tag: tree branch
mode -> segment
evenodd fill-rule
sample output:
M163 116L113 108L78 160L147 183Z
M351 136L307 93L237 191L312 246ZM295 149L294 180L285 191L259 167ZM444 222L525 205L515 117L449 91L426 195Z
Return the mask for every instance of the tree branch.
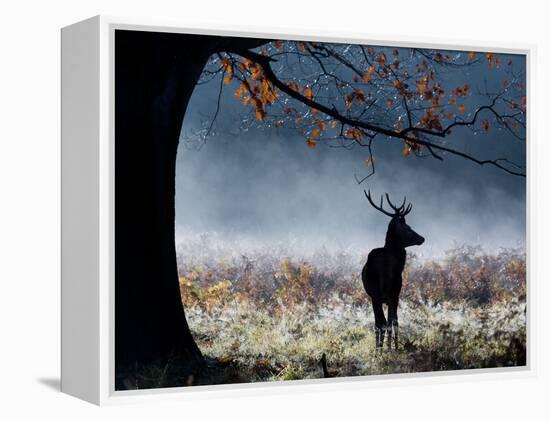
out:
M439 157L433 152L436 150L448 153L465 159L480 165L489 165L500 169L509 174L522 177L526 177L525 173L508 168L501 164L502 160L479 159L460 151L433 142L408 135L407 132L416 132L439 137L444 137L449 134L452 127L471 125L475 120L480 112L485 109L489 109L493 111L492 107L494 103L490 106L482 106L476 112L472 121L468 122L454 122L441 132L418 128L411 128L400 131L392 130L369 123L353 119L341 114L334 108L330 108L297 92L277 77L271 66L271 62L276 61L268 56L263 55L247 50L236 49L231 51L232 52L257 63L261 68L266 78L276 87L280 90L296 100L341 122L342 124L367 130L372 132L381 134L413 144L426 147L435 157Z

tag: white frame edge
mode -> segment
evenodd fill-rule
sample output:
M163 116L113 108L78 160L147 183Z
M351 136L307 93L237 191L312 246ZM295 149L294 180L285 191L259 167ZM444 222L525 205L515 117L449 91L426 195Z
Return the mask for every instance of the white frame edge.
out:
M529 110L534 102L534 61L536 50L534 45L502 45L492 42L469 41L465 44L457 40L409 39L397 36L334 32L321 29L315 31L292 28L222 25L204 23L104 16L97 16L62 29L62 38L77 36L80 30L97 32L98 63L90 56L85 57L99 72L97 81L98 92L90 93L86 86L78 86L65 79L76 70L67 68L69 55L75 54L64 40L62 51L62 145L62 227L62 385L62 391L100 405L130 403L168 401L261 395L267 393L278 394L367 388L371 387L453 383L460 382L532 377L536 375L535 335L536 320L532 316L535 311L536 286L532 279L534 233L531 228L536 216L533 193L533 183L535 149L533 142L533 111L528 114L527 137L527 200L528 316L528 344L527 367L522 367L464 370L454 372L402 374L267 383L185 387L131 391L114 391L114 105L114 29L239 36L354 43L378 45L525 54L527 62L527 98ZM98 241L85 246L93 246L98 257L97 278L91 275L83 277L76 283L82 287L86 280L97 279L97 290L91 284L83 287L98 300L91 304L83 290L75 292L72 278L80 276L82 260L91 256L75 255L70 249L84 233L92 236L96 233ZM79 220L91 221L91 226L74 227L67 212L76 201L90 198L69 197L68 177L75 179L73 184L83 186L95 179L98 193L98 206ZM95 171L83 172L70 167L67 161L78 157L80 148L94 148L86 141L93 142L98 146L97 160L92 166ZM72 150L69 142L81 129L82 113L93 112L95 108L99 120ZM93 361L93 367L87 367L87 378L80 377L84 371L76 369L77 361ZM80 344L75 344L74 326L79 326L85 340ZM78 309L90 308L91 314L79 315ZM84 352L85 358L76 361L76 351ZM81 82L90 79L91 74L77 76ZM86 43L84 39L75 41L81 48ZM84 344L94 344L91 350L84 349ZM71 97L67 89L77 89ZM76 109L76 116L70 113L70 109ZM92 264L91 258L83 263ZM96 341L93 332L99 333ZM94 109L96 97L99 103Z
M62 47L61 65L62 73L61 104L62 163L61 174L61 235L62 239L61 260L61 303L61 391L94 403L99 403L100 364L99 343L101 335L98 320L100 314L99 281L99 203L99 137L100 71L99 66L100 52L99 33L100 19L96 17L62 29L61 37Z

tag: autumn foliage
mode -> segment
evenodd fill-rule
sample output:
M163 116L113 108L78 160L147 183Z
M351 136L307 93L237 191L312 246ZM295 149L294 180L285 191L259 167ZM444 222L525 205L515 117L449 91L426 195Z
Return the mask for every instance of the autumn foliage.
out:
M484 133L497 128L503 130L512 138L524 139L526 115L525 69L522 56L505 55L504 64L501 55L490 52L473 52L426 50L411 48L396 48L277 40L265 44L255 50L219 52L208 64L205 78L212 78L218 74L222 75L224 85L233 90L235 98L251 111L253 116L248 124L260 123L265 127L294 130L302 134L308 147L315 148L320 142L347 147L354 145L370 146L378 135L404 143L403 154L430 155L442 160L442 154L456 152L451 143L443 140L460 128ZM513 174L520 175L524 174L502 164L502 160L495 160L492 164ZM491 83L479 86L480 76ZM479 76L477 81L471 79L474 72ZM473 162L481 162L474 157Z

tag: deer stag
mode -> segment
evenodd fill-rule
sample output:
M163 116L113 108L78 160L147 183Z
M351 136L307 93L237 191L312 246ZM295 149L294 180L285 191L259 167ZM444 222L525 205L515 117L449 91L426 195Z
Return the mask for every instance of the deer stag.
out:
M412 204L406 205L406 196L401 206L395 207L386 192L386 199L393 212L389 212L383 208L383 195L381 198L379 207L373 201L369 192L364 191L366 197L373 207L391 218L388 227L384 247L373 249L369 254L365 265L362 271L362 279L364 287L372 302L375 318L376 348L382 348L386 329L388 333L388 345L391 349L392 331L396 350L398 345L398 322L397 311L399 296L402 285L402 273L406 260L406 252L404 248L415 245L420 245L424 242L424 238L411 229L405 221L405 216L409 214L412 209ZM388 304L388 320L386 321L383 310L382 304Z

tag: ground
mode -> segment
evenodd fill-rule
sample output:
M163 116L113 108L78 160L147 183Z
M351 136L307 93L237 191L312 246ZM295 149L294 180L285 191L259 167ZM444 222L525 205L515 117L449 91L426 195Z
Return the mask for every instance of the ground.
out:
M398 349L375 349L373 312L360 280L363 256L345 252L314 254L309 259L286 256L284 252L261 250L248 254L196 253L197 248L183 246L178 249L181 292L191 330L208 363L200 374L183 379L166 378L169 366L144 367L132 383L141 388L184 385L232 383L324 378L320 360L325 353L329 376L358 376L392 373L408 373L526 365L526 311L525 254L520 250L504 250L490 255L475 247L456 247L440 259L419 259L411 254L404 272L404 282L399 309L400 335Z

